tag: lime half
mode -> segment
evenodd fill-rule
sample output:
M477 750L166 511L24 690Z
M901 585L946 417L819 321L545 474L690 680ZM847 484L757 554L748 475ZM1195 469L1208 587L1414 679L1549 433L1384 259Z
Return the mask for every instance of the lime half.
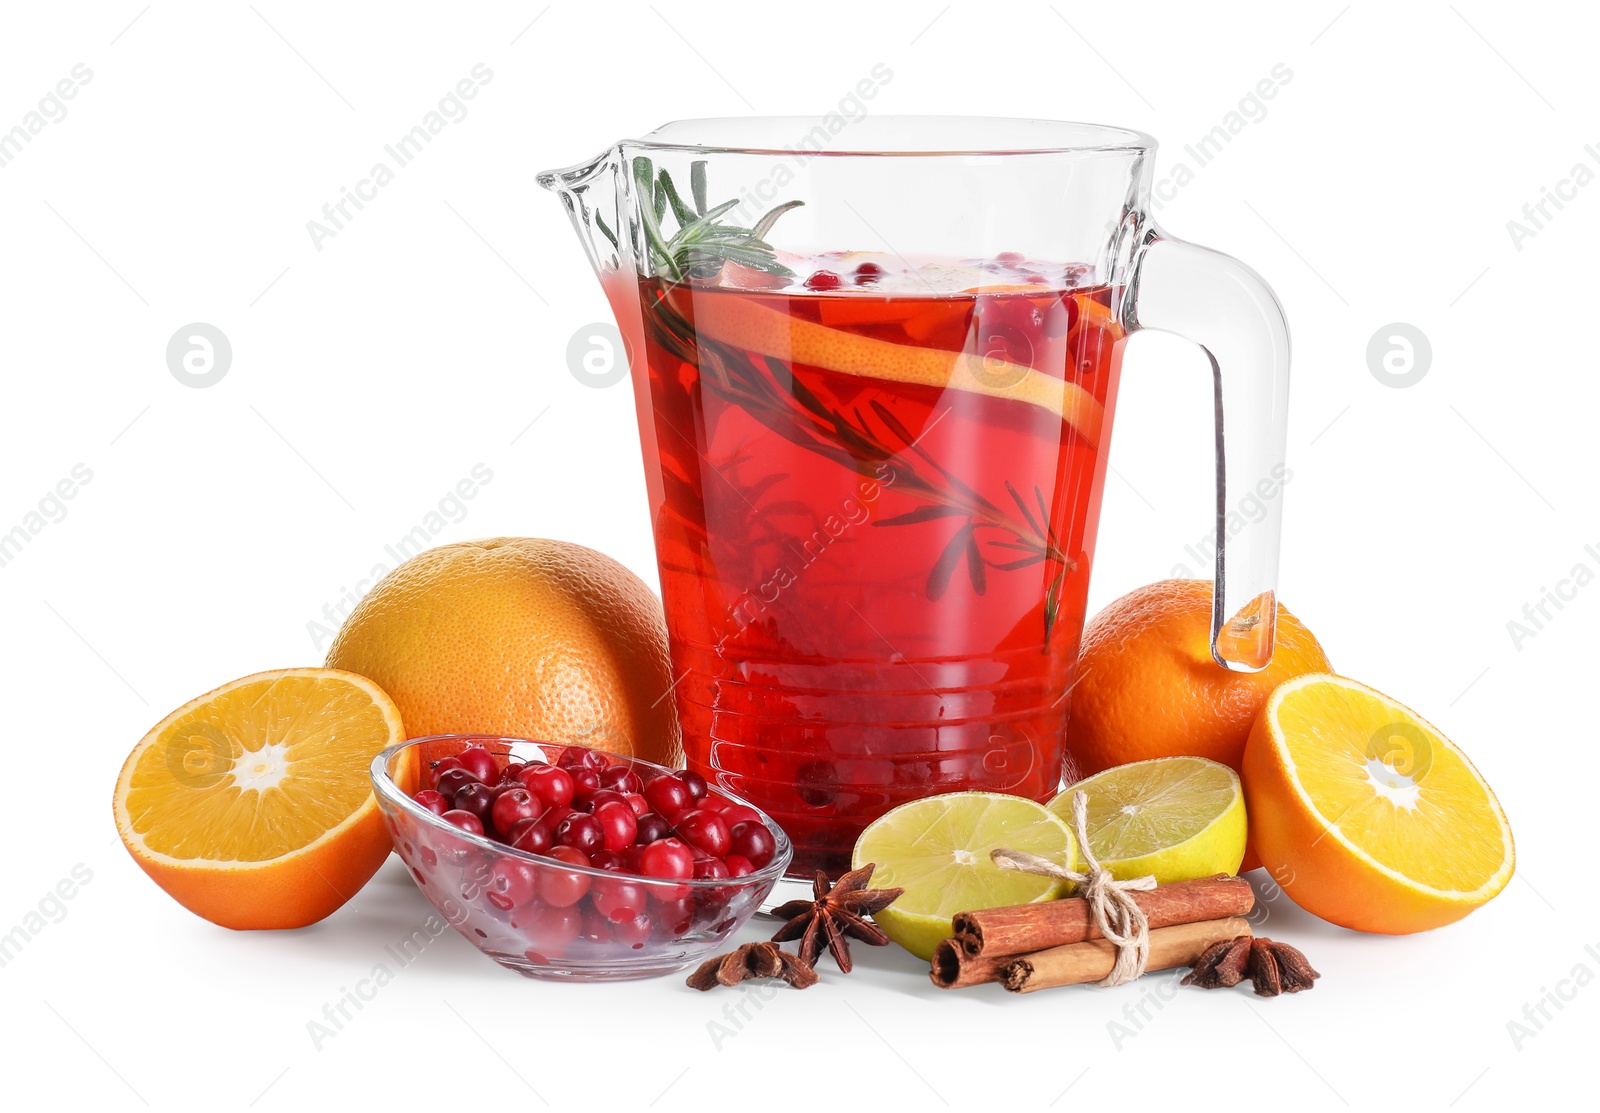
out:
M1074 793L1087 793L1087 832L1089 845L1102 865L1121 881L1153 874L1159 884L1238 871L1244 857L1248 831L1245 806L1239 776L1225 765L1202 758L1184 756L1148 760L1114 767L1076 783L1053 799L1048 807L1070 826Z
M989 851L1002 847L1037 855L1064 865L1074 860L1074 839L1066 822L1036 802L1022 797L986 792L959 792L905 803L884 815L863 831L854 848L853 867L877 863L870 883L873 888L903 887L905 891L891 906L874 915L874 921L897 943L920 958L931 959L936 943L952 935L951 920L957 912L1046 901L1063 896L1066 884L1051 878L997 868Z

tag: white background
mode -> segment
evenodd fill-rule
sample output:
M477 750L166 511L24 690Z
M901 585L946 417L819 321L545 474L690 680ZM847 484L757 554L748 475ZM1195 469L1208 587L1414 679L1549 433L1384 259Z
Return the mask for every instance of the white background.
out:
M68 1101L94 1108L330 1108L340 1101L692 1108L869 1102L884 1108L1037 1108L1122 1102L1216 1104L1491 1108L1581 1084L1600 1016L1600 988L1561 982L1570 999L1519 1046L1506 1025L1580 966L1600 975L1600 924L1590 875L1597 761L1591 700L1600 587L1588 585L1519 646L1506 625L1581 564L1600 572L1600 520L1593 493L1595 243L1600 186L1586 186L1519 249L1506 225L1582 163L1600 170L1591 15L1536 5L1139 5L940 5L554 4L339 8L274 0L188 6L9 5L0 20L0 130L10 129L80 62L94 77L0 173L1 533L81 463L94 477L0 574L0 668L10 744L0 934L21 923L77 864L93 876L0 972L0 1065L9 1102ZM737 993L693 994L676 978L618 986L537 985L495 968L453 933L438 940L319 1050L306 1027L424 920L426 904L396 863L325 923L297 933L237 935L195 919L148 883L116 842L108 803L119 762L150 724L196 693L258 669L322 660L309 626L480 462L494 477L439 541L512 533L567 538L607 551L655 581L629 388L591 389L566 369L568 339L606 311L560 206L532 178L679 116L826 112L880 61L894 72L871 111L1045 116L1132 125L1162 139L1161 175L1281 62L1293 80L1160 214L1173 233L1238 255L1268 277L1286 306L1296 343L1281 597L1317 632L1339 669L1407 701L1458 741L1497 789L1516 832L1520 869L1503 896L1461 924L1418 938L1359 937L1273 901L1266 932L1299 942L1325 975L1314 993L1277 999L1183 990L1119 1043L1107 1028L1160 984L1010 997L993 987L939 996L916 961L891 948L805 994L771 994L730 1039L712 1035ZM1199 354L1172 338L1139 337L1127 359L1093 591L1094 606L1185 564L1209 527L1209 386ZM449 129L319 252L305 227L479 62L494 78ZM169 336L199 320L231 338L232 370L208 390L179 384L163 360ZM1434 363L1418 385L1394 390L1368 372L1368 339L1392 321L1424 330Z

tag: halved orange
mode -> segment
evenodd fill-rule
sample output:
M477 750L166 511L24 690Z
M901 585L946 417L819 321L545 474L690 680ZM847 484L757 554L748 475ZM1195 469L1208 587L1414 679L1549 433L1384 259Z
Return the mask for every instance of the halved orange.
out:
M1515 870L1511 828L1492 790L1460 750L1415 712L1367 686L1331 674L1308 674L1284 682L1268 698L1246 744L1242 769L1252 844L1271 874L1298 905L1331 922L1362 931L1402 935L1455 922L1500 893Z
M116 786L113 809L120 838L140 867L174 899L205 919L229 928L294 928L314 923L338 909L370 879L392 847L371 789L368 766L379 751L405 738L398 707L374 682L353 673L323 668L290 668L259 673L233 681L178 708L148 732L125 761ZM408 785L417 777L414 769L401 772Z

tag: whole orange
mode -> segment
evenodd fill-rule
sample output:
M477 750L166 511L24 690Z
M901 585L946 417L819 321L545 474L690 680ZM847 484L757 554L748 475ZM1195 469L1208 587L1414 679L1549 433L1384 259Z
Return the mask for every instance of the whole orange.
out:
M575 543L533 538L496 538L440 546L413 557L386 575L351 612L328 653L327 664L371 678L396 701L411 737L450 733L489 733L582 745L671 765L681 764L681 735L675 711L662 603L646 584L615 559Z
M1117 765L1154 758L1187 755L1209 758L1239 770L1252 725L1271 692L1283 681L1302 674L1332 671L1327 657L1314 635L1280 603L1277 609L1276 647L1271 663L1258 673L1232 672L1215 663L1210 652L1212 585L1208 580L1165 580L1133 590L1105 607L1085 627L1066 733L1066 750L1079 778ZM1253 846L1244 861L1246 870L1257 864Z

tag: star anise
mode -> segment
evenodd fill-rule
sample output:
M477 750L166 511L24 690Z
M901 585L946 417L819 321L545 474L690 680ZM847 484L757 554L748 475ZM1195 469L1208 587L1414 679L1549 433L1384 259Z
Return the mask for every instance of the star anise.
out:
M1181 983L1208 989L1232 987L1248 977L1257 995L1269 997L1311 989L1319 975L1297 948L1263 937L1240 936L1213 945L1201 954Z
M886 945L890 940L883 931L864 917L883 910L904 892L902 888L870 889L866 887L875 868L874 862L844 874L831 888L826 875L818 869L814 884L814 899L790 901L774 910L773 914L788 921L772 938L775 943L800 938L799 955L807 964L814 965L825 947L831 952L841 971L848 973L853 968L848 946L851 938L876 946Z
M1183 978L1181 984L1192 985L1207 989L1231 987L1238 984L1244 977L1252 950L1252 937L1247 935L1216 943L1203 952L1188 975Z
M812 966L796 955L782 951L774 942L745 944L726 954L713 957L703 963L686 980L687 986L704 992L718 986L731 986L750 979L777 978L798 989L808 988L819 980Z
M1303 953L1290 945L1258 936L1251 946L1251 975L1256 994L1269 997L1277 995L1281 992L1293 993L1314 988L1314 981L1321 976L1309 963Z

